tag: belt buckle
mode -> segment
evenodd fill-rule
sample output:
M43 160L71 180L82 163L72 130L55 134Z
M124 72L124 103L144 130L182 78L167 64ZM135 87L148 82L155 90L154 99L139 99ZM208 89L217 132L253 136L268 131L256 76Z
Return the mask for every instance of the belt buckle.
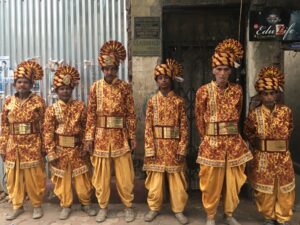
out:
M220 122L219 125L219 134L221 135L236 134L237 134L237 127L236 123L231 121L232 122Z
M179 138L179 129L176 127L166 127L162 128L164 129L164 138L170 138L175 139Z
M17 134L22 134L20 135L29 134L30 132L30 124L22 123L21 124L17 124L16 127L14 125L14 133Z
M59 145L63 147L75 147L75 137L69 136L59 136Z
M107 122L106 124L107 128L123 128L123 117L107 117L106 122Z
M285 152L287 147L286 145L286 141L280 140L267 140L266 143L267 151L272 152Z

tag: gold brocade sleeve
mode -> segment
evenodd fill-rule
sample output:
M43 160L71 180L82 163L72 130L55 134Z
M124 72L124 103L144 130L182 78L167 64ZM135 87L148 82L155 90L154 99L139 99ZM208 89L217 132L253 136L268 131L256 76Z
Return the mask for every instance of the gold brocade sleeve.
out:
M6 155L5 154L6 152L7 142L9 138L9 126L8 115L9 111L7 107L10 103L11 101L11 97L7 98L3 106L2 112L1 115L1 121L0 146L0 154Z
M126 122L128 130L128 138L131 139L135 139L136 137L136 116L134 106L134 102L132 92L129 88L125 98L126 100L125 105L126 103L126 111L127 109L126 116Z
M97 118L97 105L96 86L96 82L91 86L88 103L86 126L85 139L87 141L94 141L96 128Z
M195 110L196 124L200 135L202 138L205 134L205 127L204 114L206 110L207 100L207 92L204 85L197 91L196 96Z
M186 156L187 152L188 136L188 131L187 116L184 101L182 101L179 107L180 128L180 139L179 146L177 154L179 154L185 156Z
M48 107L45 114L44 125L44 145L47 155L49 161L52 161L58 158L58 157L56 154L55 131L56 127L56 125L55 127L56 121L54 109L51 105L50 107Z
M253 110L251 110L248 115L244 123L244 135L246 139L253 148L255 146L256 132L257 127L256 124L257 123L256 120L255 111Z
M153 125L153 104L152 99L150 99L147 104L146 114L145 125L145 157L148 157L155 156L155 146L154 142Z

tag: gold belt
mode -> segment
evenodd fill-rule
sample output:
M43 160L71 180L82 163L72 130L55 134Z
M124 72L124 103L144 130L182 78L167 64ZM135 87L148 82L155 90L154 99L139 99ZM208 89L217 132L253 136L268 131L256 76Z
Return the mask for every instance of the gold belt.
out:
M102 128L124 128L124 117L117 117L103 116L99 116L97 119L97 127Z
M284 152L288 150L288 141L286 140L268 140L262 139L264 140L259 140L259 149L260 151L273 152Z
M157 139L179 139L179 128L177 127L158 126L154 126L154 137Z
M58 145L61 147L73 147L73 148L77 146L79 146L79 138L76 136L71 136L57 135Z
M206 135L216 136L219 135L233 135L238 134L238 126L237 122L233 121L229 121L231 122L214 122L206 123Z
M39 132L39 126L37 124L33 123L14 123L10 124L10 134L13 135L21 135L34 134Z

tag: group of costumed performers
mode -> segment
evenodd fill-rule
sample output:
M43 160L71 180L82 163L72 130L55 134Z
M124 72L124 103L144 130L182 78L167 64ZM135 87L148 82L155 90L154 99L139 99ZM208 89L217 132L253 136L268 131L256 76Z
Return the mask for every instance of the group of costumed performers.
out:
M43 69L38 63L29 60L19 64L14 73L14 86L17 92L6 99L2 110L0 144L0 153L6 169L8 194L13 207L6 219L11 221L24 212L24 199L27 194L33 206L33 218L37 219L43 217L42 203L46 187L45 156L49 162L54 193L59 198L61 209L59 219L66 220L70 215L73 202L73 191L75 191L81 204L81 209L89 216L96 216L96 222L104 222L107 218L110 195L111 175L114 170L118 194L125 207L125 222L135 221L135 213L133 209L134 191L134 171L132 157L132 151L137 147L136 134L137 124L132 90L130 84L118 78L119 65L126 59L126 51L121 42L110 40L101 47L98 59L104 78L94 82L90 89L87 108L83 102L72 98L72 92L80 81L79 71L70 65L59 65L54 74L53 84L58 100L47 108L44 100L31 90L35 82L43 78ZM243 92L240 85L228 81L235 68L240 65L244 52L241 43L233 39L226 39L218 44L212 57L212 73L215 77L211 82L200 87L196 93L195 112L196 124L201 140L197 161L200 165L199 184L202 195L202 204L207 216L205 225L214 225L219 203L222 199L225 223L231 225L241 225L233 215L239 203L239 193L248 176L253 189L257 208L264 218L264 225L289 224L295 199L295 176L288 144L293 129L291 108L277 102L278 94L284 90L284 75L277 66L269 66L263 67L257 77L255 87L261 103L249 112L244 125L244 136L249 145L243 140L238 127L243 104ZM176 60L169 58L154 68L154 79L158 87L157 91L147 102L145 125L144 165L143 169L146 173L145 187L148 191L147 201L149 210L144 217L145 222L150 222L158 216L163 204L165 182L167 182L171 208L177 220L183 225L189 222L184 212L188 200L186 172L186 158L188 151L188 121L184 99L176 94L174 88L174 82L184 82L183 67ZM100 208L98 212L91 205L91 199L94 191ZM249 166L249 172L245 174L246 162Z

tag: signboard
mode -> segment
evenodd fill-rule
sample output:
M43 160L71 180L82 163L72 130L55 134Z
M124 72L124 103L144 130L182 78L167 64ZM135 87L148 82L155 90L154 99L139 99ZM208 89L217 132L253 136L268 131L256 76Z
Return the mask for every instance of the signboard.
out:
M250 25L249 40L252 41L272 40L285 41L300 41L300 10L291 10L280 8L266 8L260 11L250 11Z
M160 38L161 34L161 30L160 17L135 17L134 20L134 35L132 53L136 56L157 56L161 54L161 40Z

